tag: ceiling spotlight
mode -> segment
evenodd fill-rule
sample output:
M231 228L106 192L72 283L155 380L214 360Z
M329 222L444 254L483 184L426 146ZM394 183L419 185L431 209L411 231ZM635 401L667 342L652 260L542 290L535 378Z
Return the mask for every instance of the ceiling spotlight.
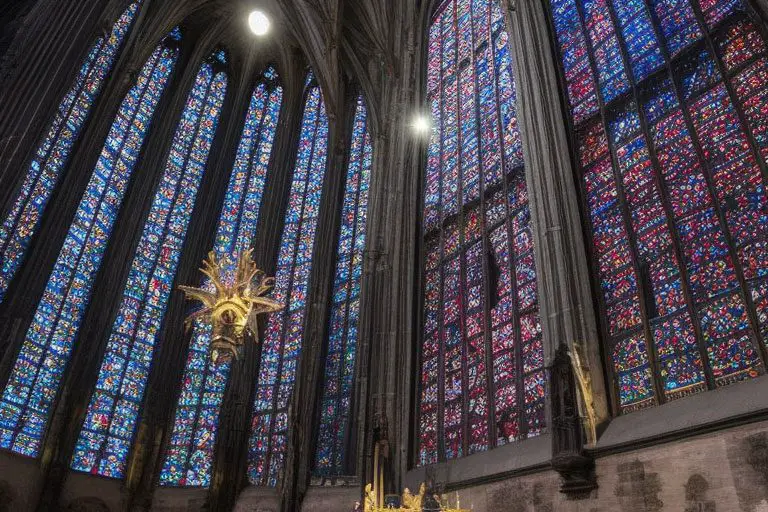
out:
M415 132L420 135L426 135L431 131L432 127L431 118L426 115L417 115L414 119L412 123L412 127Z
M262 36L266 35L269 31L271 24L270 20L264 12L257 10L250 13L249 18L249 25L251 30L254 34L258 36Z

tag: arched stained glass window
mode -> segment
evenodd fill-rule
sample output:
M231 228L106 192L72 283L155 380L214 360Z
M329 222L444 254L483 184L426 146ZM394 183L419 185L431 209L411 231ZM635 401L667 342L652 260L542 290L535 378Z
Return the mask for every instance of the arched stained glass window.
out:
M358 98L353 127L337 252L324 378L323 394L315 466L315 473L319 475L342 475L347 469L347 449L349 442L351 405L357 357L357 339L360 304L360 291L365 243L369 185L373 151L365 102L362 96Z
M428 151L425 191L424 230L424 320L421 356L420 409L418 463L424 465L452 459L539 434L544 427L545 376L530 218L521 143L516 114L516 96L508 34L499 0L446 0L437 7L429 32L427 100L431 106L434 128Z
M110 72L128 32L141 4L138 0L131 4L113 26L109 35L98 38L87 55L73 84L59 105L45 136L32 159L23 182L0 228L0 302L2 302L12 279L22 263L26 252L39 225L45 208L52 193L58 182L69 159L71 151Z
M600 303L620 410L628 412L764 373L764 345L768 331L768 202L766 198L768 86L768 57L765 28L742 0L648 0L629 2L617 0L551 0L551 12L573 119L584 207L591 229L592 260L602 293Z
M216 364L210 360L211 328L198 322L194 328L180 396L176 411L174 425L160 478L161 486L209 486L220 410L230 368L230 361L221 359ZM282 101L283 92L274 69L269 68L253 92L219 222L214 250L218 256L235 254L248 249L256 235L256 228Z
M249 457L249 477L252 484L275 486L284 462L287 438L288 407L291 399L303 340L309 282L319 209L326 167L328 144L328 120L320 88L311 75L308 81L299 145L281 243L273 298L285 305L285 311L271 315L263 347L256 391Z
M167 161L136 251L110 335L95 390L91 397L84 424L79 436L71 465L73 469L114 478L123 478L152 362L154 349L168 302L187 230L220 116L227 86L227 74L222 68L224 63L213 58L201 66L175 134Z
M122 102L36 311L11 375L0 399L0 446L28 456L37 456L46 430L52 408L79 329L106 246L160 97L167 84L178 54L172 42L179 34L172 34L167 44L155 51L140 72L136 82Z

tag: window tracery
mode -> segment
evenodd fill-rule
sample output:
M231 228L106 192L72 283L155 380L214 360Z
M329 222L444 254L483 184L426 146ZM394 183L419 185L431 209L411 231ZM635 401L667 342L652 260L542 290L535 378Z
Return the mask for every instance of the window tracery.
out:
M160 181L133 260L114 323L111 330L95 390L91 396L84 423L78 439L71 467L76 470L113 478L124 478L128 456L139 419L146 386L153 360L154 350L167 306L187 231L220 117L228 82L227 73L223 69L225 55L218 53L201 66L176 130L163 174Z
M0 447L31 457L38 456L55 400L77 336L106 247L158 103L171 75L179 52L168 45L161 45L142 68L134 85L123 100L59 254L0 400Z
M180 397L177 405L174 424L159 481L163 486L209 486L221 405L232 361L210 361L211 327L197 322L194 326ZM283 95L283 89L273 68L268 68L253 91L219 221L214 251L219 257L239 253L248 249L255 238L267 173L274 143Z
M249 448L249 479L253 485L276 486L285 459L288 427L288 410L294 387L298 362L302 347L307 308L307 300L320 204L327 162L329 125L321 90L311 73L307 80L304 109L298 149L280 247L273 298L285 304L285 310L270 316L263 347L256 390Z
M431 107L434 127L428 151L424 214L424 327L421 354L420 409L418 463L424 465L452 459L539 434L544 428L545 376L532 237L522 149L516 114L516 96L509 40L503 11L497 0L446 0L439 5L429 30L427 100Z
M372 141L368 127L368 115L364 99L361 95L357 101L356 110L353 126L342 211L329 324L328 345L325 364L323 395L321 402L320 420L314 473L324 475L344 475L350 432L350 421L357 357L357 346L361 283L365 245L369 186L373 153Z
M551 0L551 11L571 113L584 205L590 228L595 273L599 282L606 337L620 410L628 412L763 374L768 312L768 204L765 193L766 167L764 116L768 111L766 32L743 1L687 0L683 1Z

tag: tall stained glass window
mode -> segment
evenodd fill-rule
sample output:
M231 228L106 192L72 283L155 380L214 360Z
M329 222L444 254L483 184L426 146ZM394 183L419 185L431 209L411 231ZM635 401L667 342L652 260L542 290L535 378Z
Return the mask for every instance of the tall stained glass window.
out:
M315 473L321 475L342 475L347 469L347 448L349 444L351 404L357 357L357 337L360 306L360 291L365 243L369 185L372 163L372 145L365 102L361 95L357 100L350 150L335 269L326 360L315 466Z
M498 0L446 0L438 7L429 30L427 99L431 108L434 127L428 150L424 213L424 316L421 362L418 463L424 465L463 456L540 434L544 427L545 378L530 216L521 143L517 120L512 58L504 14Z
M79 436L71 465L73 469L114 478L123 478L151 366L154 349L170 295L186 233L219 119L227 87L227 74L223 68L225 63L214 57L201 66L175 134L167 161L134 257L114 324L111 331L95 390L91 397L84 424Z
M22 263L26 252L39 225L46 206L68 162L73 146L77 140L106 79L110 72L142 2L132 2L115 24L108 35L99 37L91 48L69 90L60 103L43 139L32 158L21 186L0 226L0 302L2 302L12 279Z
M211 328L198 322L194 328L173 429L167 449L160 480L162 486L209 486L210 481L220 409L230 369L230 362L222 359L214 363L210 357ZM282 101L283 91L275 71L269 67L253 92L219 222L214 250L219 257L236 254L248 249L256 235L256 228Z
M768 337L768 202L766 195L768 143L768 57L765 28L742 0L551 0L551 11L573 123L584 209L591 231L592 260L601 293L603 327L619 406L626 413L764 373L765 343Z
M271 315L263 346L256 391L249 451L249 479L255 485L275 486L285 458L288 423L288 409L294 386L298 361L302 346L307 305L306 301L321 197L326 167L328 144L328 120L320 88L311 74L308 81L299 145L280 248L273 298L286 306L284 311Z
M166 86L178 56L175 42L181 35L175 31L152 55L141 70L134 85L123 100L76 213L24 341L10 377L0 399L0 446L21 454L37 457L46 430L52 408L80 326L114 224L160 97Z

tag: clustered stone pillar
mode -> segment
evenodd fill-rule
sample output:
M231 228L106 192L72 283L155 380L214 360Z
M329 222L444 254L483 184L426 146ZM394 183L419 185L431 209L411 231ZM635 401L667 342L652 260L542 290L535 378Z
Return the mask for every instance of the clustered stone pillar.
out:
M565 116L545 9L547 0L510 2L508 13L508 24L515 67L519 120L526 164L526 178L530 198L545 355L547 366L553 366L559 345L573 352L575 343L583 346L588 365L592 370L592 402L597 425L604 425L610 418L603 377L599 373L603 367L590 288L590 281L571 159L566 135ZM562 403L553 403L550 396L549 420L551 424L553 411L559 414L564 407ZM560 450L559 433L554 432L554 452ZM574 390L560 390L558 398L573 394ZM576 455L581 456L581 447L571 447ZM553 453L553 464L559 460L558 453ZM560 381L574 384L572 378ZM573 468L564 468L565 475ZM560 351L561 359L568 353ZM577 428L579 440L584 439Z

